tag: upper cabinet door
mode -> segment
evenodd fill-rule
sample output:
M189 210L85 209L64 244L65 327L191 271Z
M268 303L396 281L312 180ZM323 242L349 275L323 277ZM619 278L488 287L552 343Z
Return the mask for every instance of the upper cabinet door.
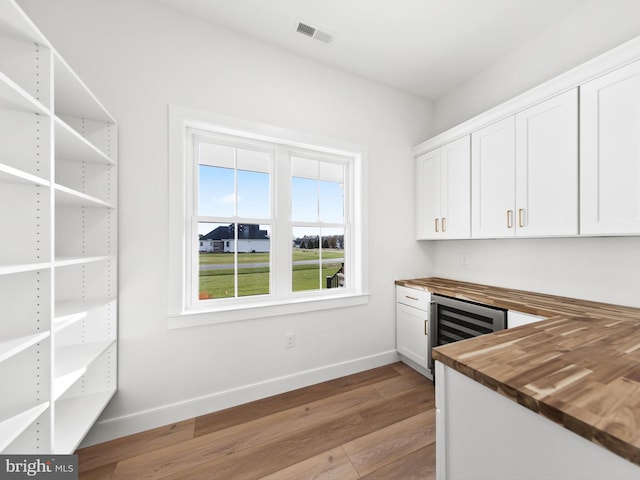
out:
M417 158L417 239L454 239L469 238L470 234L470 140L468 135L424 154Z
M514 216L517 236L557 236L578 234L578 98L577 89L573 89L516 114L516 199Z
M417 180L416 191L417 195L416 216L417 239L433 239L439 237L440 227L440 211L441 207L440 178L440 169L441 149L437 149L426 153L416 159Z
M441 238L453 239L470 238L470 214L471 206L470 191L471 187L470 136L467 135L442 147L441 166Z
M640 234L640 62L635 62L591 81L581 86L580 103L580 137L581 159L580 180L581 234Z
M472 133L472 238L490 238L511 237L515 236L515 120L512 116Z

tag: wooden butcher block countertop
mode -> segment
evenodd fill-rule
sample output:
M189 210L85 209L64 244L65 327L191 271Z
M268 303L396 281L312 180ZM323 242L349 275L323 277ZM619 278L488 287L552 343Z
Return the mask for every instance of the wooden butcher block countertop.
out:
M435 278L396 281L397 285L424 289L430 292L546 317L543 321L439 347L434 350L433 358L541 415L633 462L640 466L640 309Z

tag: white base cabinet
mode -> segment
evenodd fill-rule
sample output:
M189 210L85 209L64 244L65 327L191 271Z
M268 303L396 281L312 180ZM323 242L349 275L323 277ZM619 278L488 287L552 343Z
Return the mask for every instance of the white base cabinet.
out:
M430 358L428 346L429 318L430 292L398 286L396 286L396 314L397 350L403 360L410 366L429 378L432 378L429 369Z
M545 320L545 317L540 316L536 315L519 312L511 310L508 310L507 315L507 328L515 328L521 326L526 325Z
M11 454L72 453L117 389L117 131L115 122L13 0L0 0L0 186L0 224L4 227L0 245L0 383L6 387L0 397L0 453Z
M605 479L628 480L640 478L640 467L589 441L553 422L508 399L437 361L436 363L436 479L441 480L600 480Z

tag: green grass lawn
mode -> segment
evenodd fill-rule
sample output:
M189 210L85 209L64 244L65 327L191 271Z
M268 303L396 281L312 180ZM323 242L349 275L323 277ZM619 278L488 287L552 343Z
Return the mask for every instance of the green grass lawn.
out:
M234 297L234 282L233 269L221 269L219 270L206 270L200 271L200 299L221 298ZM341 267L340 263L322 265L322 281L318 277L319 269L318 265L293 265L293 291L317 290L325 287L325 277L333 274ZM269 294L269 267L259 268L240 268L238 275L238 296ZM261 254L248 254L252 256Z
M233 264L234 260L234 253L201 253L199 256L201 265L208 264ZM238 253L238 263L252 263L269 262L269 252L265 253ZM319 258L319 250L309 250L293 249L293 261L310 260ZM327 259L334 258L341 258L345 255L343 250L323 249L323 258Z

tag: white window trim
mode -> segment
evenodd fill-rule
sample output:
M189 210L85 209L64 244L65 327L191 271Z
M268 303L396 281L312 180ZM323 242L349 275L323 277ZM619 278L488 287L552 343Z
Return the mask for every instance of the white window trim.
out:
M366 181L366 149L360 146L312 135L169 104L168 112L169 124L169 231L168 328L178 328L308 312L366 304L369 299L368 289L366 209L367 188ZM346 291L327 290L306 294L297 291L287 298L245 297L242 302L221 302L214 305L208 302L191 307L187 297L188 291L188 273L191 260L187 258L187 234L191 229L191 220L187 214L186 195L188 191L187 183L190 179L189 169L193 159L188 155L189 146L185 143L187 128L211 130L221 134L240 136L248 139L278 143L294 148L318 151L333 155L353 157L353 188L350 200L353 204L352 231L353 239L349 261L354 274L352 278L353 288Z

